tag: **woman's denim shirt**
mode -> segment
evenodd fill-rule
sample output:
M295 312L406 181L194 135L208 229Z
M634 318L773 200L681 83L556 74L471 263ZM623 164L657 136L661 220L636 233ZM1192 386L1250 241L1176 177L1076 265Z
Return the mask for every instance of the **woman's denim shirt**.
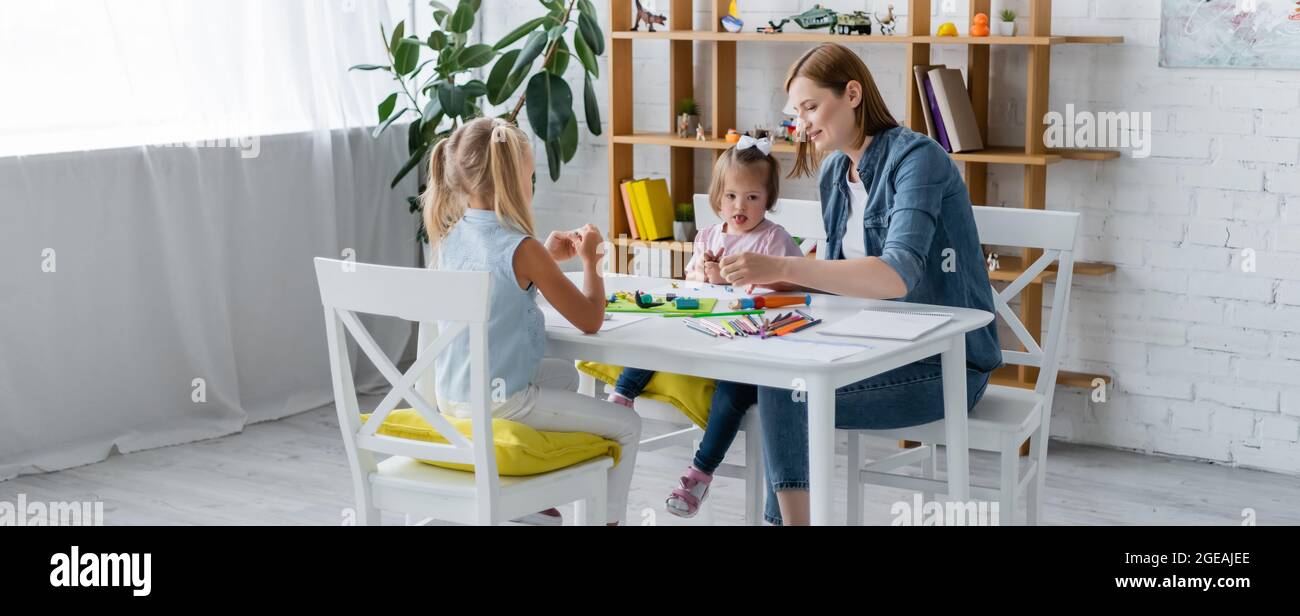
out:
M899 301L973 308L994 312L991 289L967 188L950 156L934 140L901 126L885 130L874 136L858 165L858 173L869 194L862 221L851 221L864 227L865 255L879 257L900 275L908 291ZM837 150L822 162L819 174L820 199L828 239L824 258L843 259L842 244L851 210L847 180L848 156ZM995 321L966 335L967 366L972 369L988 373L1003 364ZM937 355L921 362L939 363Z

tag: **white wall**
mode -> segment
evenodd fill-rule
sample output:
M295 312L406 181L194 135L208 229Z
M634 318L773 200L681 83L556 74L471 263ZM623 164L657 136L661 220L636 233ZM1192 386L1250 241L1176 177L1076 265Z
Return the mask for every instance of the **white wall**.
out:
M1118 264L1117 273L1101 278L1080 277L1074 291L1064 368L1111 373L1116 381L1106 403L1092 403L1086 390L1060 389L1052 433L1062 439L1300 473L1300 182L1300 71L1158 68L1159 0L1055 0L1053 26L1056 34L1110 34L1126 36L1126 44L1111 46L1061 46L1053 49L1050 109L1151 112L1153 127L1152 157L1099 162L1067 161L1049 168L1048 208L1083 212L1084 226L1079 258ZM536 204L540 231L592 222L607 227L607 167L605 139L584 133L583 144L559 183L550 183L541 164ZM784 104L781 77L806 44L740 45L738 129L776 120ZM1018 144L1023 133L1025 50L993 49L994 97L990 109L992 142ZM667 42L637 42L635 48L636 125L639 130L667 130ZM890 107L902 120L905 77L903 46L857 44ZM543 11L533 0L484 1L485 41L495 41L512 26ZM748 27L810 8L813 1L745 0L739 4ZM990 204L1021 205L1020 169L992 166ZM636 156L637 173L665 173L668 160L667 148L639 147ZM708 114L708 44L696 44L697 97ZM883 9L888 0L820 0L834 10ZM936 46L934 61L963 67L964 46ZM815 199L814 187L807 180L786 183L783 196ZM1258 271L1245 274L1239 266L1243 248L1255 250ZM697 188L704 191L708 180L707 155L697 155ZM949 17L934 16L933 23L952 20L964 30L965 1ZM706 3L696 3L696 28L707 28ZM582 78L575 67L569 71L577 92ZM1026 15L1024 2L1006 3ZM900 14L906 10L906 0L894 0ZM607 83L597 89L604 102Z

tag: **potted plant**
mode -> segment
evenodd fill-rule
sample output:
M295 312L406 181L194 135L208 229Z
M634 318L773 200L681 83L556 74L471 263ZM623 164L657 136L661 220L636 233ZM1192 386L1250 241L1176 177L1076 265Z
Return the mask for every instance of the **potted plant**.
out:
M680 203L676 205L674 214L675 218L673 226L674 234L674 240L682 242L693 242L696 234L696 226L694 220L694 211L692 203Z
M678 120L677 124L678 132L678 136L684 138L689 138L694 136L699 125L699 108L695 100L691 98L685 98L678 102Z
M1016 32L1016 24L1015 22L1017 15L1015 11L1010 9L1003 9L1000 14L1000 20L998 24L998 34L1001 36L1015 36Z
M412 120L406 127L409 158L396 173L390 185L394 188L413 170L417 170L418 192L424 192L427 155L435 145L466 121L485 115L485 107L504 104L524 86L514 105L498 116L514 122L521 111L526 111L532 131L544 144L551 181L560 178L562 165L572 159L578 148L579 123L574 110L575 98L563 76L572 63L584 72L583 106L587 128L592 135L601 135L601 121L593 81L600 76L596 57L603 53L605 41L592 0L538 0L547 12L518 26L495 44L468 44L468 32L473 28L481 0L460 0L454 9L438 0L431 0L434 30L425 40L405 34L405 22L399 22L389 34L380 26L387 54L386 64L358 64L349 70L388 72L396 83L396 90L378 104L379 124L372 134L377 137L403 117ZM410 211L420 222L416 238L426 242L418 196L407 196ZM473 78L472 71L484 68L495 61L485 80ZM521 47L506 49L522 39Z

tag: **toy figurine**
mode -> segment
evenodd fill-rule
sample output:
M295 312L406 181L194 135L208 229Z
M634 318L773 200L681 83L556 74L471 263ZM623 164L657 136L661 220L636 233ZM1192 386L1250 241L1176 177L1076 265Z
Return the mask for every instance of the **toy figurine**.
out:
M707 141L707 136L706 138L705 132L702 125L701 126L697 126L696 131L696 141Z
M987 14L983 13L978 13L974 16L970 31L971 37L986 37L990 35L989 19Z
M767 34L782 33L784 25L791 20L788 18L783 18L779 23L768 20L768 26L760 26L756 28L757 32Z
M739 142L741 135L736 129L732 128L727 131L724 138L727 143L731 143L733 144Z
M955 25L951 22L945 22L938 27L936 34L936 36L945 37L958 37L958 31Z
M655 32L654 25L666 25L666 16L652 13L644 8L639 0L635 0L636 12L635 18L633 24L632 31L638 31L640 23L643 21L647 24L649 32Z
M780 132L783 139L788 142L791 143L795 142L795 137L798 130L798 121L794 118L787 118L781 122L780 126L782 129Z
M883 35L893 35L897 24L894 12L894 6L891 4L887 6L886 16L882 19L879 15L876 15L877 22L880 27L880 33Z
M744 22L739 18L735 0L731 0L729 7L728 14L723 16L720 21L725 30L732 33L739 33L743 28Z
M988 256L986 260L987 266L989 271L992 272L998 271L1000 267L999 262L999 255L995 252L991 252Z
M835 28L838 34L845 35L852 34L867 35L871 35L871 16L863 11L854 11L853 13L847 14L843 14L838 16Z
M813 8L792 17L793 21L802 28L807 29L812 29L827 28L833 31L837 20L837 15L834 11L824 8L819 4L815 4Z

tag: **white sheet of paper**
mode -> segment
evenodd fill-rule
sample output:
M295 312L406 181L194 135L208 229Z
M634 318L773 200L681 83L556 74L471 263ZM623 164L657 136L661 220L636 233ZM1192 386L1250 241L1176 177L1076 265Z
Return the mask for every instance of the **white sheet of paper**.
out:
M869 346L838 344L830 344L774 338L762 339L748 336L748 338L738 338L713 348L715 351L738 355L778 357L784 359L802 359L828 363L868 350Z
M648 315L632 313L606 313L607 317L602 326L600 331L609 331L648 318ZM566 318L553 308L547 305L538 306L543 312L546 327L557 327L578 330Z
M914 340L952 320L952 313L931 313L865 309L853 316L830 324L818 331L820 335L909 340Z

